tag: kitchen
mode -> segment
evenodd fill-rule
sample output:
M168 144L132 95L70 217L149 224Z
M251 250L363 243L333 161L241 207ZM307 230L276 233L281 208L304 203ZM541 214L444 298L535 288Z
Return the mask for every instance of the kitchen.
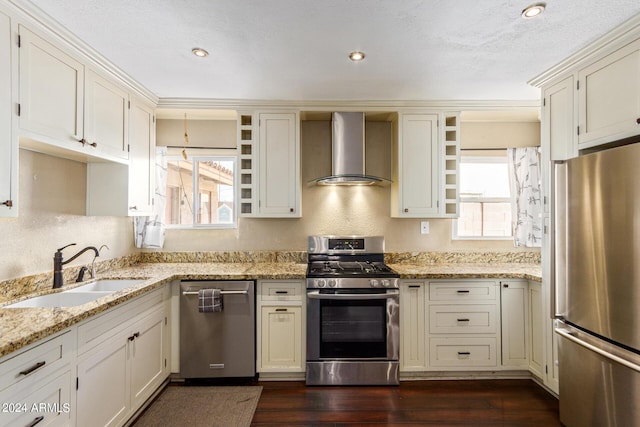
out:
M421 219L393 218L389 213L392 187L339 188L331 189L305 185L308 181L328 173L328 150L324 151L324 164L316 162L314 152L308 154L304 127L315 125L303 119L301 133L301 190L302 208L301 217L285 219L241 218L237 229L215 230L167 230L164 252L195 251L263 251L304 252L307 248L307 236L318 234L385 234L386 252L453 252L458 251L483 252L500 251L527 252L506 241L475 241L451 240L451 219L429 218L430 232L427 236L419 234ZM85 200L89 191L86 177L87 165L22 149L20 153L18 219L0 223L4 237L3 281L51 271L51 255L58 248L72 242L78 243L77 249L87 246L105 244L110 248L100 251L105 260L133 257L139 252L133 244L133 228L131 219L124 216L85 216ZM379 105L372 101L355 105L373 113L393 111L386 102ZM305 102L311 105L299 109L327 114L330 107L323 103ZM529 108L537 106L539 101L524 103L502 103L512 107L525 106ZM337 203L326 205L326 210L318 210L327 197L336 197ZM182 130L171 145L182 145ZM461 132L464 145L465 122L461 121ZM317 143L328 145L330 137ZM495 147L498 142L492 140L488 147ZM360 193L354 198L352 189ZM66 258L77 251L69 251ZM191 130L196 126L189 123Z

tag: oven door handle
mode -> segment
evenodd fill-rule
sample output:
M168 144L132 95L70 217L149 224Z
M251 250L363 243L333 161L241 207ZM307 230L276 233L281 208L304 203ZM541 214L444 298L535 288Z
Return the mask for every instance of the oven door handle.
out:
M307 292L307 297L311 299L338 300L371 300L386 299L396 297L399 295L399 291L393 291L393 290L383 294L322 294L318 291L311 291Z

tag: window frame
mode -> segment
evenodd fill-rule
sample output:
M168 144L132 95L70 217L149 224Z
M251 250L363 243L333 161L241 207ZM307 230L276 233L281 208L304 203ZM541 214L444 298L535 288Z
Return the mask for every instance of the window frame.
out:
M193 165L192 181L193 195L193 206L200 206L200 190L198 185L198 181L200 162L212 161L216 162L229 161L233 162L233 196L232 221L229 223L207 224L197 224L197 217L199 209L192 208L192 223L188 225L184 224L171 224L165 223L166 229L184 230L195 229L193 230L214 229L238 229L238 210L239 206L238 199L239 174L237 173L238 169L238 158L237 154L210 152L212 150L202 150L202 152L197 154L191 154L195 149L192 148L187 150L187 160L181 154L169 153L166 158L167 162L184 161L190 161Z
M458 224L459 218L454 218L452 226L452 240L469 240L492 241L513 241L513 227L511 223L511 236L460 236L458 233ZM511 185L509 181L509 185L510 197L462 197L462 190L459 199L459 204L466 203L509 203L513 207L513 196L511 193ZM460 164L467 163L503 163L508 164L508 160L506 156L506 147L504 156L493 156L489 155L477 156L461 156L460 160ZM480 148L476 151L483 151Z

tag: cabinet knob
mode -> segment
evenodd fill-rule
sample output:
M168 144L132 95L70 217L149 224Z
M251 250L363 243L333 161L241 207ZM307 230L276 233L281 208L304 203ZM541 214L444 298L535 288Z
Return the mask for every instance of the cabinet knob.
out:
M636 120L636 124L640 124L640 118L637 118Z
M290 208L290 212L293 213L294 212L294 208Z
M96 148L98 144L97 142L94 142L92 143L87 144L93 147Z
M409 212L409 209L408 208L404 208L404 212L407 213Z
M133 206L129 207L129 210L138 210L138 207L136 206Z
M87 140L84 138L80 139L77 141L82 144L84 146L86 143L87 145Z
M5 201L0 203L0 205L2 205L6 206L10 208L13 207L13 203L12 200L7 200Z
M504 285L503 283L503 288L508 288L509 286L509 284L505 283Z

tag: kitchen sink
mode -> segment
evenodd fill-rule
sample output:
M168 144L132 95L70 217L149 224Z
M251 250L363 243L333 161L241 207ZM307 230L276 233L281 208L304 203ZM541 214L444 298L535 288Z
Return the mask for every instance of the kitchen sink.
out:
M62 292L65 293L72 293L95 292L107 292L109 293L114 292L136 285L145 281L145 279L102 279Z
M82 305L107 295L113 292L62 292L39 296L27 299L23 301L5 306L2 308L23 308L38 307L42 308L47 307L70 307Z

